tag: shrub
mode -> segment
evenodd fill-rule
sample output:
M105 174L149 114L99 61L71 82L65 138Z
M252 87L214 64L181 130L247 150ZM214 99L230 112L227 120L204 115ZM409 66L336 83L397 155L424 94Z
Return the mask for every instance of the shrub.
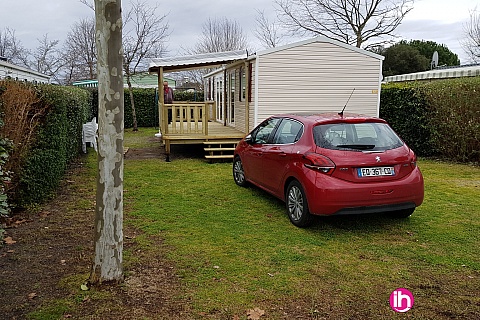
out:
M419 92L417 84L395 84L382 87L381 96L380 117L388 121L392 127L417 155L424 156L430 156L436 154L436 149L433 147L431 139L431 129L429 121L429 106L426 101L424 95Z
M155 88L133 88L134 100L138 127L158 127L158 96ZM204 101L204 95L202 91L194 92L190 92L175 90L174 93L174 101ZM124 97L124 124L125 128L129 128L133 127L133 119L129 91L125 88ZM91 100L92 110L90 119L96 116L98 120L98 90L95 88L91 89L87 89L91 94L92 102Z
M153 88L133 88L134 101L135 105L137 124L138 127L153 127L158 126L158 107L156 101L158 101L156 97L156 90ZM125 112L124 117L125 127L129 128L133 127L133 121L131 104L129 91L126 88L124 95L124 108Z
M421 156L438 155L455 161L480 163L480 77L472 77L403 84L390 84L382 86L380 110L380 117L386 119L390 124L416 153Z
M0 245L3 238L2 220L10 214L10 208L6 191L6 186L10 183L11 179L10 177L11 173L6 169L5 165L7 162L10 153L12 149L13 145L12 141L2 135L0 138ZM3 117L3 112L0 115L0 128L4 126ZM0 96L5 92L6 88L0 85ZM3 106L0 100L0 108Z
M480 77L474 77L470 78L462 78L445 81L437 81L429 83L421 87L421 90L426 99L428 104L432 106L430 114L425 115L431 120L429 121L432 132L431 139L432 143L441 154L449 159L462 162L480 162Z
M2 96L3 108L5 115L5 127L1 129L3 136L11 138L15 144L12 157L8 163L13 173L12 181L9 191L10 198L14 200L17 205L22 206L34 203L41 203L55 191L69 162L76 157L81 149L82 124L87 121L90 105L90 94L86 91L78 88L47 85L35 86L17 82L9 81L4 84L8 88Z

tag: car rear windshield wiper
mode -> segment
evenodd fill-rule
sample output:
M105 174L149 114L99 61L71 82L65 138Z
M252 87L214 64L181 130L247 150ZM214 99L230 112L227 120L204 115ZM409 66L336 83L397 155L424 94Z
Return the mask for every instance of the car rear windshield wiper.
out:
M376 145L368 144L344 144L342 145L338 145L335 147L340 148L344 148L362 150L370 150L376 147L374 146Z

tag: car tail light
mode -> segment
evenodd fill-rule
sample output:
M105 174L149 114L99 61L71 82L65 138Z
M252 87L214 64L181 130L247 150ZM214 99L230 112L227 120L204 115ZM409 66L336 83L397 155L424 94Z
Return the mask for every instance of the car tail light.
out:
M308 161L305 164L306 167L313 170L326 174L331 175L333 172L335 168L335 164L332 160L325 156L315 153L308 153L304 155L304 159Z
M413 169L416 167L417 167L417 158L415 154L414 155L413 151L411 151L412 155L410 164Z

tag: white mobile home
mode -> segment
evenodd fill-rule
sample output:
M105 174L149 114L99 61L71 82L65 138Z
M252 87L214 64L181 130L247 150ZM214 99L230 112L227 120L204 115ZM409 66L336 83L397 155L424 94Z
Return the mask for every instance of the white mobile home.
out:
M382 75L382 56L323 37L311 39L259 52L247 58L247 63L226 66L205 76L205 98L216 102L217 110L217 121L221 121L242 131L247 132L266 118L274 114L297 112L340 112L347 102L346 111L378 116ZM245 110L247 104L249 111Z
M382 56L323 37L311 39L259 52L253 55L240 51L164 59L154 59L150 65L149 71L157 73L159 86L161 87L164 72L172 72L197 68L219 68L204 77L205 103L174 102L166 105L161 94L159 101L160 133L166 145L167 156L170 151L170 144L207 143L212 146L214 141L237 141L267 117L278 113L315 112L340 112L347 103L346 111L374 116L378 116L382 73Z
M22 81L36 83L49 83L51 78L47 75L22 67L13 64L8 62L4 58L0 57L0 80L6 79L10 79L18 81Z

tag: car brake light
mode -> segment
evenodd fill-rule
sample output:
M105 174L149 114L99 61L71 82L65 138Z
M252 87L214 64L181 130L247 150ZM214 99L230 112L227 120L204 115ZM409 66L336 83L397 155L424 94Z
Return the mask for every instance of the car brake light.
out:
M411 164L412 168L415 168L417 165L417 158L415 154L414 154L412 150L412 159L410 163L410 166Z
M315 153L308 153L304 155L304 157L307 161L305 164L306 167L313 170L326 174L331 175L333 172L335 168L335 164L332 160L325 156Z

